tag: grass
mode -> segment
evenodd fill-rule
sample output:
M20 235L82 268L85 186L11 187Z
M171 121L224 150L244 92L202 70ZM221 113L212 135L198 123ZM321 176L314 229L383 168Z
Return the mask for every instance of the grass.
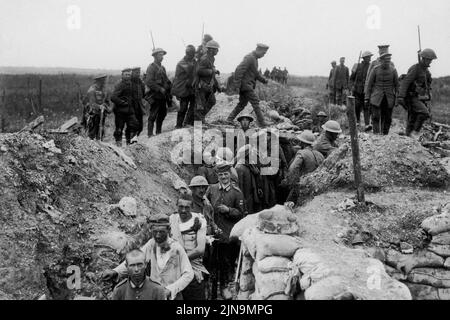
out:
M82 95L86 94L87 90L92 83L92 76L77 74L41 75L31 74L13 75L1 74L0 79L0 118L0 132L13 132L19 130L27 123L40 115L44 115L46 119L43 128L56 128L72 117L77 116L80 120L81 114L81 108L78 101L79 89ZM450 77L435 78L432 86L433 98L432 109L433 121L450 124L450 114L449 110L450 100ZM321 97L327 94L326 86L327 78L316 76L306 77L290 76L288 82L289 86L296 86L310 89L315 98L322 102ZM286 95L286 90L280 86L272 86L263 90L258 87L256 92L260 98L266 100L276 97L282 97ZM107 83L107 89L112 90L115 83L119 82L119 76L109 76ZM39 79L42 79L42 107L38 102L38 91ZM407 116L401 107L395 110L394 116L403 119Z

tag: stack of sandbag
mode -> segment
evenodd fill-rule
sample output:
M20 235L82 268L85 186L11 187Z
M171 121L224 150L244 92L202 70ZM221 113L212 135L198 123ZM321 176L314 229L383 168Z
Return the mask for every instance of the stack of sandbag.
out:
M435 262L435 266L422 267L413 269L407 276L407 281L412 284L408 284L416 299L429 299L450 300L450 202L441 209L440 214L429 217L422 222L421 226L430 237L431 241L427 247L428 251L433 254Z
M394 278L403 282L407 285L411 292L413 299L418 300L450 300L450 203L442 207L440 214L429 217L422 222L421 226L428 236L428 242L422 250L417 250L411 254L403 254L396 250L392 249L388 249L384 250L378 249L371 254L386 264L386 271Z
M242 250L243 254L240 274L239 291L238 299L267 300L287 300L292 299L294 285L298 280L298 270L292 263L292 258L297 249L301 247L301 241L297 238L298 232L297 219L291 211L283 206L278 205L272 208L247 217L236 224L231 233L231 237L240 238L242 242Z
M411 300L411 295L407 286L389 276L386 272L383 264L378 260L369 257L361 250L352 249L343 247L325 248L315 247L317 248L300 248L294 255L293 262L300 270L302 276L300 280L300 287L304 294L304 299L309 300Z

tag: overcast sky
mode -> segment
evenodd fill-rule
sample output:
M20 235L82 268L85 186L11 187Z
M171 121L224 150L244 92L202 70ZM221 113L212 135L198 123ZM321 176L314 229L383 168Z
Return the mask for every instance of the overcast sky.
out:
M151 60L151 49L150 28L153 32L156 46L164 48L168 53L163 63L168 70L174 70L176 64L184 55L184 43L199 45L204 22L206 33L210 33L222 46L216 59L216 67L223 72L232 72L244 55L253 50L257 42L264 42L270 46L268 54L260 60L260 68L276 66L287 67L291 74L306 75L328 75L331 60L346 56L348 65L355 63L361 50L370 50L375 53L379 44L390 44L394 62L401 74L417 60L416 52L418 48L417 25L421 25L423 48L430 47L436 50L439 59L433 63L431 70L434 76L450 75L450 0L343 0L339 1L333 0L258 0L136 0L118 1L94 0L0 0L0 66L74 67L120 69L126 66L140 66L145 68Z

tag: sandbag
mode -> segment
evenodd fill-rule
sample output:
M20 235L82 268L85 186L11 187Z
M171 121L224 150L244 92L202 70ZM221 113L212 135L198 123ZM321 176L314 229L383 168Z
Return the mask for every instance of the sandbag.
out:
M446 211L441 214L432 216L426 219L422 222L421 227L427 232L433 236L437 235L441 233L448 232L450 231L450 214Z
M286 288L289 277L289 272L282 272L262 273L258 271L256 265L254 265L253 271L255 278L255 294L264 300L274 295L283 294Z
M240 239L245 231L249 228L256 227L257 225L258 213L254 213L256 214L252 214L248 215L235 224L230 233L230 239Z
M249 256L243 255L242 260L242 264L239 282L240 291L250 291L250 292L254 291L255 285L255 279L252 271L253 265L253 261Z
M294 254L302 245L299 239L286 235L266 234L260 231L256 228L249 228L244 233L242 239L248 251L254 260L258 261L270 256L278 256L291 258Z
M450 257L450 245L443 245L435 244L431 243L430 245L429 243L428 250L429 250L443 257Z
M318 255L313 252L309 249L306 248L297 250L293 258L293 263L298 266L303 275L301 280L302 289L306 289L308 285L310 285L334 274L333 270L327 266L324 260Z
M447 258L444 263L444 268L449 269L450 269L450 258Z
M435 244L450 245L450 232L443 232L445 233L441 233L432 237L431 243Z
M413 268L428 267L442 267L444 263L444 258L441 257L433 252L425 250L420 251L412 255L400 254L402 253L392 249L390 249L385 252L386 264L399 270L406 274L410 272Z
M333 300L334 298L339 296L347 291L346 286L342 283L342 279L338 276L333 276L324 278L311 286L305 291L305 300Z
M450 288L450 270L433 268L419 268L412 270L408 277L408 281L413 283L420 284L429 285L438 288Z
M275 234L298 235L298 228L297 219L295 215L288 209L284 206L280 205L277 205L272 208L265 210L261 211L258 216L258 228L262 231L271 234Z
M272 256L271 257L267 257L263 259L256 262L258 271L262 273L279 272L289 272L289 266L288 266L291 261L290 259L284 257Z
M406 284L410 291L413 298L413 300L439 300L438 291L438 289L432 286L410 283L406 283Z

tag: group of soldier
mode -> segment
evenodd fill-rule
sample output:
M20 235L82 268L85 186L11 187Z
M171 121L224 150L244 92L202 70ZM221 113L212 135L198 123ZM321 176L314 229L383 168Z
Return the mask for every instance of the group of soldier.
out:
M115 116L115 126L114 137L118 146L122 146L122 139L124 128L127 145L137 142L137 138L143 130L143 117L145 113L144 105L149 105L149 111L147 131L148 137L161 133L163 122L167 114L167 109L172 106L174 95L180 103L175 129L193 125L194 121L203 121L216 102L215 93L227 90L220 86L216 76L220 74L214 65L215 57L218 53L220 45L210 35L206 34L201 45L197 49L192 45L186 46L185 55L177 65L173 82L169 80L166 70L162 64L166 51L160 48L154 49L152 53L154 61L149 65L143 78L140 75L140 68L127 68L122 71L122 78L116 85L112 94L107 94L105 88L106 76L101 76L94 79L95 83L88 90L88 100L83 109L83 123L91 139L102 139L104 134L104 126L106 114L113 112ZM237 67L232 78L234 86L239 93L240 99L237 105L227 118L227 122L231 123L250 101L255 112L258 123L262 128L266 126L259 104L259 100L255 92L256 81L267 83L268 79L264 78L258 69L258 60L265 55L269 47L264 44L259 43L254 51L245 56L243 60Z
M432 49L425 49L418 52L418 63L409 68L407 74L399 77L395 66L391 59L392 55L389 51L389 45L379 45L379 56L376 60L371 62L373 54L369 51L364 51L361 55L362 61L355 64L350 75L349 69L345 64L345 57L341 57L339 66L335 61L331 62L332 67L328 79L327 88L329 92L329 103L340 105L345 104L345 96L350 95L355 96L355 106L356 118L359 126L362 112L364 119L364 131L373 131L373 133L387 135L391 126L393 108L398 105L404 107L408 114L406 130L405 134L416 139L420 136L420 131L425 121L430 118L429 103L431 99L431 75L428 69L432 61L438 58Z
M285 66L283 70L279 67L272 67L274 68L270 71L266 67L266 69L263 74L266 78L270 79L279 83L285 85L287 84L288 76L288 72Z
M295 202L295 186L301 176L317 169L327 156L337 147L336 140L342 131L337 121L327 121L322 126L322 134L317 138L310 130L305 130L295 139L288 140L288 145L279 146L279 167L267 163L264 159L271 156L271 150L259 150L258 146L266 139L266 144L271 146L271 139L278 139L277 133L267 130L255 132L257 144L252 146L250 134L246 135L242 147L239 143L235 150L226 147L219 147L214 152L204 151L203 162L190 182L187 189L180 192L177 204L177 212L173 213L152 215L149 222L151 227L152 237L143 247L130 250L125 257L125 261L113 270L105 270L102 275L104 280L114 280L119 281L113 292L113 299L124 300L155 299L168 300L181 299L190 300L221 299L227 300L232 299L232 286L240 249L239 239L231 238L231 230L236 223L246 216L272 207L278 203ZM251 115L245 114L237 118L242 132L247 134L254 119Z

